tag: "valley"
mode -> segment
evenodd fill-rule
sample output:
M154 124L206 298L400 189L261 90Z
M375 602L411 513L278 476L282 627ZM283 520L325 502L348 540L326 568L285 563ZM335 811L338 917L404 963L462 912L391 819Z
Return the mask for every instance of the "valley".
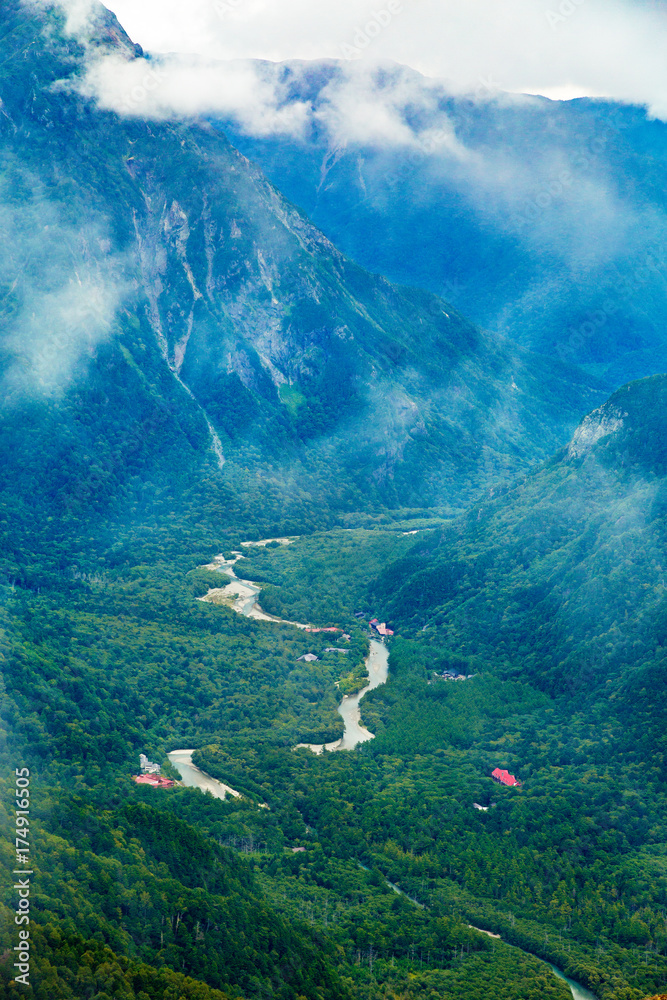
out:
M344 731L341 739L328 744L298 744L294 749L308 749L317 755L327 752L352 751L360 744L374 738L373 734L360 725L360 701L370 691L386 683L388 676L389 651L383 643L371 639L369 654L365 662L369 683L353 697L344 696L337 709L344 722ZM265 615L259 607L258 599L262 589L233 583L224 588L211 588L201 600L207 600L215 604L236 597L231 606L235 612L260 620L269 621L304 629L308 626ZM215 797L224 799L227 794L238 796L239 794L193 765L192 760L193 751L171 751L168 755L169 759L178 769L185 784L194 786L204 793L208 792ZM546 962L555 975L569 986L574 1000L597 1000L594 994L572 979L551 963ZM220 555L206 568L229 575L236 579L233 568L243 552L234 552L229 560ZM243 542L244 546L254 545L264 548L268 543L291 544L291 539L269 539L253 543ZM499 935L473 927L473 929L494 939L500 939ZM387 880L387 885L400 896L406 894L394 884ZM415 905L422 909L423 905L411 897L406 897Z
M298 743L294 749L307 748L319 755L325 751L353 750L361 743L373 738L373 734L361 726L359 703L365 695L387 681L389 652L384 643L371 639L369 652L364 662L364 667L368 675L368 682L355 696L344 694L337 710L343 721L344 729L342 739L326 744ZM292 626L310 632L315 627L267 615L260 609L259 600L261 589L245 583L240 583L234 572L234 566L242 556L242 552L232 552L232 559L226 560L223 556L219 556L205 568L231 576L233 581L224 588L211 588L200 600L215 604L230 603L235 612L257 620ZM267 539L253 543L247 541L241 545L264 547L268 544L291 544L291 539ZM188 751L174 751L168 756L176 760L176 755L192 753ZM205 790L206 785L196 779L197 786ZM187 760L186 766L191 766L191 760ZM202 775L203 779L208 779L208 775Z
M642 1000L667 991L667 355L664 338L664 122L627 103L454 93L406 66L232 59L225 80L250 86L248 109L276 99L256 130L230 112L174 112L161 54L146 53L98 0L5 0L0 6L0 724L0 858L12 873L24 811L14 808L17 772L30 773L30 987L15 979L17 889L10 878L0 892L0 999L15 1000ZM145 77L161 84L137 103L119 89ZM167 778L159 788L133 780L146 758ZM386 130L345 133L358 112ZM221 63L211 58L204 79L215 90ZM550 188L554 166L572 177Z

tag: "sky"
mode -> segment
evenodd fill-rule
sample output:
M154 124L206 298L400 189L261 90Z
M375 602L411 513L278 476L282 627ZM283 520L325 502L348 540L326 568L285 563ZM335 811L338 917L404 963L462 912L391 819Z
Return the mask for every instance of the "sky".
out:
M584 95L609 97L648 105L657 117L667 116L667 0L373 0L199 0L109 0L108 4L130 35L148 51L196 54L212 59L260 58L269 60L334 58L355 61L398 61L430 76L448 81L453 90L499 89L564 99Z

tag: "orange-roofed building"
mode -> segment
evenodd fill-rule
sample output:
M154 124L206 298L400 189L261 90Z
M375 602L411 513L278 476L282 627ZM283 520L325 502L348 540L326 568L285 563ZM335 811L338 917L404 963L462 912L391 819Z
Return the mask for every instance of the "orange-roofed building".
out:
M513 775L506 770L495 768L491 775L493 779L499 783L509 787L521 787L521 782Z

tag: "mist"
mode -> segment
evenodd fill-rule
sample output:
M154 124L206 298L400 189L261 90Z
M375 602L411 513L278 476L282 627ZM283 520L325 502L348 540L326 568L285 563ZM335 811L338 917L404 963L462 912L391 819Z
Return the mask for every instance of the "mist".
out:
M23 196L20 200L8 190L8 184L0 185L0 226L5 236L0 251L0 281L4 324L2 378L3 405L7 406L33 398L50 398L62 394L79 372L83 372L98 347L112 335L118 310L131 291L123 256L111 252L111 243L102 222L75 226L63 217L63 208L45 196L37 180L19 169L12 179L13 188L20 184Z

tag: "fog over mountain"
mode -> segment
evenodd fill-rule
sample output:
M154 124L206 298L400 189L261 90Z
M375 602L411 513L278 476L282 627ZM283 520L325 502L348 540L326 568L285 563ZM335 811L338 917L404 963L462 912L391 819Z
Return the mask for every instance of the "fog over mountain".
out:
M195 478L211 459L222 473L221 492L249 468L276 483L271 517L280 524L293 506L342 513L370 503L456 508L496 479L513 474L515 464L529 466L566 440L582 413L603 397L603 384L561 361L546 360L475 328L443 300L423 290L395 287L350 261L206 120L113 110L91 86L100 65L127 66L130 82L160 71L135 48L114 17L102 8L59 29L55 6L3 8L7 47L15 54L4 63L3 126L6 142L5 215L10 236L2 256L6 314L5 379L12 396L32 385L31 405L61 392L60 404L84 407L88 432L102 441L103 501L109 503L128 472L112 427L125 410L162 408L159 452L140 437L137 447L149 464L164 451L163 477L170 448L179 449L178 468ZM82 473L63 476L58 435L23 448L22 473L34 477L38 466L48 492L61 482L66 496ZM14 406L12 430L33 426ZM80 461L77 451L66 449L68 463ZM185 431L187 449L176 443Z
M96 47L89 52L85 76L76 85L102 109L115 110L123 116L167 120L200 113L222 126L235 144L262 167L287 197L301 206L337 245L363 265L402 283L420 285L443 296L476 322L541 353L586 366L611 387L664 368L663 317L665 313L665 204L659 177L665 154L665 127L649 109L602 100L559 101L502 92L493 80L478 81L466 95L456 94L450 82L424 77L404 66L363 60L275 63L240 60L222 62L199 56L167 55L146 61Z
M656 1000L667 983L667 727L665 232L662 14L661 5L564 1L556 10L522 0L329 6L238 0L130 4L137 36L95 0L3 0L0 18L0 852L8 877L0 890L0 1000L68 1000ZM559 85L588 95L573 102L508 92L533 74L538 92ZM451 72L436 74L444 24Z
M328 235L361 263L378 268L397 281L419 284L446 297L478 322L543 353L584 364L612 385L665 368L664 317L666 309L665 203L659 178L666 151L666 126L649 118L644 109L591 100L556 102L479 91L465 98L451 96L445 87L400 67L350 69L343 63L278 65L259 64L255 72L280 83L285 120L293 122L289 108L310 106L309 121L293 134L260 135L242 115L225 118L224 127L241 149L260 163L275 183L314 217Z
M186 8L175 0L116 0L112 6L133 37L149 51L197 54L209 59L259 58L272 61L337 59L399 62L434 78L446 79L451 92L469 92L483 85L514 92L540 93L550 97L601 96L648 105L657 116L665 113L667 84L663 55L667 25L661 0L558 0L508 0L501 5L491 0L471 0L463 5L452 0L420 0L413 2L370 3L366 0L345 0L336 4L309 4L302 0L216 0L195 0Z

